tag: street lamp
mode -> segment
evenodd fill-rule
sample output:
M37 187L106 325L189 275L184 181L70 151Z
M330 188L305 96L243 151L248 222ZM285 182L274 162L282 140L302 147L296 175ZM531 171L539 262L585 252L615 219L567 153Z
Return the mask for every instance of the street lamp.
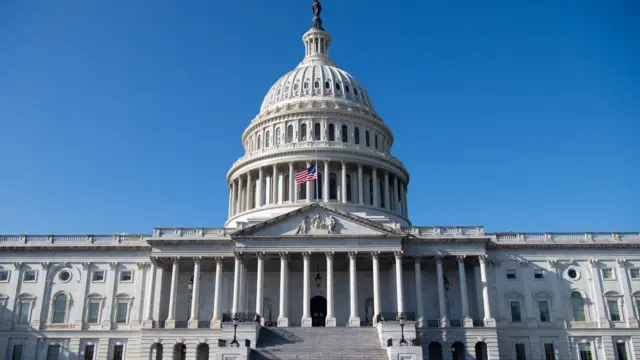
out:
M232 342L231 343L232 347L234 345L239 348L239 344L236 337L237 333L238 319L237 313L236 315L234 312L232 320L234 329L233 338Z
M404 333L405 317L403 313L400 313L398 319L400 324L401 330L401 338L400 343L399 341L400 346L406 345L408 344L406 340L405 341Z
M319 264L318 267L318 271L316 276L314 280L316 287L319 290L322 284L322 280L321 276L319 272Z

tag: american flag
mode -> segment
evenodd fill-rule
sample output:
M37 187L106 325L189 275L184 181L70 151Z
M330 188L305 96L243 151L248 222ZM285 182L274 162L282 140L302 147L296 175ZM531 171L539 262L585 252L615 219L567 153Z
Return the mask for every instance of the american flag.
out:
M297 173L296 176L296 185L302 184L316 179L317 177L317 169L315 165Z

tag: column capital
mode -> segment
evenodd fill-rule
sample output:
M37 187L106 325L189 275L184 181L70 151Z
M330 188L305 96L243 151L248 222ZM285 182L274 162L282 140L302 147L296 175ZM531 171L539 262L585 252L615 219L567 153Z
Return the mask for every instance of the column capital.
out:
M627 259L622 258L618 258L620 259L617 259L617 263L622 267L626 267L626 266L628 263Z
M329 251L325 252L325 254L326 258L332 260L334 256L334 252L330 251Z
M259 260L264 260L266 256L266 252L257 252L256 255Z
M379 259L380 252L378 251L372 251L371 253L372 259L377 259L375 260Z
M558 265L558 261L555 259L552 259L548 260L548 263L550 267L556 269Z
M479 263L484 264L486 264L488 260L488 256L486 255L479 255L478 258Z
M401 251L394 251L394 256L396 260L402 259L403 257L403 252Z
M138 262L137 265L138 269L142 270L146 268L150 267L150 262ZM83 263L83 269L85 265L86 264L87 264L87 268L89 267L91 263L90 263L86 262L88 263ZM85 269L86 271L86 268Z
M158 266L160 261L159 257L150 257L150 261L152 265Z
M357 166L358 169L362 169L363 167L364 166L360 163L358 163Z
M22 262L16 262L14 263L13 263L15 271L16 270L20 270L21 266L22 266Z
M591 266L595 268L596 267L598 266L599 260L597 259L592 259L594 258L590 259L589 258L589 262Z
M281 251L283 252L279 252L279 257L280 255L281 260L287 260L288 256L288 252Z
M302 251L302 256L304 260L309 260L310 256L311 256L311 252L309 251L304 251L303 253Z
M347 164L346 161L341 161L341 163L342 167L346 167Z
M456 255L456 257L458 264L464 264L464 263L466 257L466 255Z
M441 265L444 257L442 256L444 255L439 254L435 256L436 262Z
M420 256L415 256L414 259L414 263L419 264L421 263L422 257Z
M180 257L172 257L170 258L172 262L174 265L178 264L178 263L180 259Z
M235 260L240 261L244 260L243 259L243 253L241 252L235 252L233 253Z
M220 257L215 257L216 264L222 264L222 263L224 259L225 258L218 256Z
M195 264L199 265L201 262L202 257L200 256L195 256L197 257L193 257L194 264Z
M120 263L118 262L110 262L109 265L112 270L116 269L118 267ZM174 261L174 265L179 259L180 258L175 258L176 259L178 259ZM173 259L175 259L173 258L171 258Z
M357 253L357 251L350 251L349 253L348 251L348 255L350 259L351 260L355 260Z

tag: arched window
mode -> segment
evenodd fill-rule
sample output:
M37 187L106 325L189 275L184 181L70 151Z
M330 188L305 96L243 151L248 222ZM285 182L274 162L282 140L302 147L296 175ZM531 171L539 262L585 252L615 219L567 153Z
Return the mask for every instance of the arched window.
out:
M321 127L320 123L315 123L314 128L314 139L317 141L321 140Z
M66 293L58 293L54 298L52 306L52 319L51 324L62 324L66 322L66 316L68 300Z
M366 147L370 147L370 135L368 130L366 130L365 133L365 143Z
M299 141L306 141L307 139L307 125L303 123L303 124L300 125L299 136Z
M209 345L205 343L202 343L198 345L197 350L197 354L196 359L199 360L209 360L209 351L210 353Z
M278 146L281 144L281 129L279 126L276 130L275 135L276 133L275 140L275 145Z
M287 126L286 139L285 138L286 143L291 143L293 140L293 124L292 126L291 124Z
M571 295L571 299L573 314L574 321L578 322L582 322L586 321L585 310L585 303L584 299L581 294L577 292L573 292Z
M329 180L329 196L330 200L337 200L337 177L336 173L330 173Z
M331 141L335 141L335 128L334 124L330 123L328 129L328 140Z
M485 342L477 342L475 346L475 352L476 360L487 360L487 346Z
M341 139L343 143L347 143L348 141L348 130L347 125L342 125L341 128Z
M378 149L378 136L379 135L375 134L374 139L374 143L375 149Z
M177 343L179 344L174 345L173 354L173 359L176 360L185 360L187 351L186 345L182 343Z
M354 143L357 145L361 144L360 143L360 136L359 129L360 128L356 127L354 129Z
M261 136L259 135L258 134L256 144L256 148L259 150L261 147Z
M154 343L151 347L151 359L158 360L162 360L163 356L163 345L160 343Z
M325 89L330 89L331 85L329 81L326 81L325 84Z
M314 84L314 88L317 89L320 87L319 81L315 81Z
M271 147L270 146L270 133L268 130L265 134L265 148Z
M346 185L347 201L352 201L352 178L350 174L347 174L347 183Z
M340 83L338 82L336 82L335 85L335 89L338 91L342 90L341 89Z
M442 360L442 355L443 357L442 351L442 347L440 343L436 342L431 342L428 347L429 357L430 360Z
M454 342L452 346L452 359L455 360L464 360L465 358L465 348L463 343L461 342Z

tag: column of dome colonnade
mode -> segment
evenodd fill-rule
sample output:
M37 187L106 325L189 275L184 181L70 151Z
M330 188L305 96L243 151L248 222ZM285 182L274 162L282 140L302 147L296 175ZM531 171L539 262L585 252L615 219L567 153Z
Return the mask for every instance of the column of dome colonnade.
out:
M336 327L335 302L346 303L345 299L335 299L334 257L339 256L348 259L349 307L349 317L344 326L357 327L361 325L358 310L358 263L371 261L371 268L373 287L373 325L379 321L383 306L381 296L380 261L383 256L393 264L393 273L395 280L395 316L408 315L411 310L415 311L416 326L421 327L426 324L424 304L431 303L431 299L425 299L422 287L423 273L435 271L437 275L439 314L439 327L450 327L450 321L445 303L446 290L443 262L457 263L460 291L462 297L460 326L471 327L477 326L469 317L469 306L466 295L467 283L465 264L473 260L479 266L480 278L476 288L482 293L483 326L495 327L495 321L492 317L487 279L487 266L489 262L486 255L473 256L459 255L445 257L441 256L406 257L401 251L392 252L384 251L359 252L345 251L314 252L306 251L298 253L280 252L234 253L226 258L233 261L233 277L231 314L249 314L252 307L246 300L249 298L248 287L255 286L255 315L263 321L265 262L272 261L280 263L279 297L277 327L290 327L289 310L290 262L293 256L299 261L298 255L302 257L303 268L302 316L299 322L303 328L313 326L310 312L311 270L310 258L314 253L324 256L326 263L326 296L327 306L324 325L328 327ZM191 257L187 258L173 257L161 260L152 258L152 272L161 263L170 264L167 270L171 273L169 292L169 307L165 327L170 328L182 327L201 328L205 322L212 328L220 328L222 323L221 304L222 276L225 257ZM215 261L213 308L212 320L199 318L198 303L201 280L200 265L205 260ZM188 322L176 321L177 294L179 274L185 267L187 260L193 263L191 270L193 275L191 309ZM413 263L415 304L415 309L405 309L405 292L403 288L404 263ZM143 328L159 327L153 318L154 307L157 302L153 300L145 303ZM147 282L146 295L152 300L156 285L164 287L153 280ZM255 263L255 284L248 284L248 265ZM427 261L431 265L435 259L435 269L422 265ZM246 321L255 320L244 315Z
M286 204L294 204L315 201L364 205L388 211L404 217L408 217L407 193L407 181L406 177L393 171L360 163L318 158L318 186L314 183L296 185L296 174L316 164L316 160L291 162L272 164L249 170L234 177L229 188L229 218L261 208Z

